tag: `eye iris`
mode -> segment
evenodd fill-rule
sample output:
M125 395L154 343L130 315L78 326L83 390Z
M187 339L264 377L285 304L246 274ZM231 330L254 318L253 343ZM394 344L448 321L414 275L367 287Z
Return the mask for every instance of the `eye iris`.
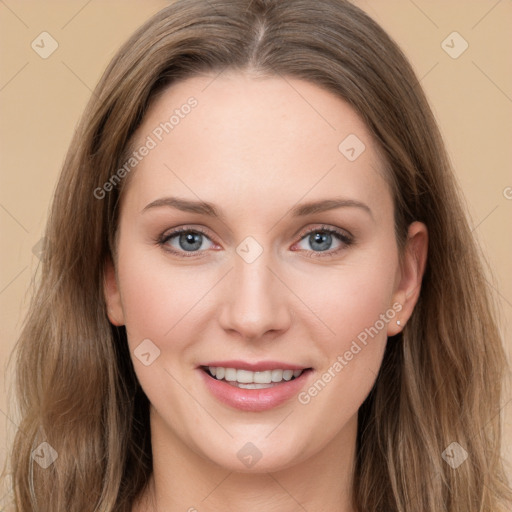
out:
M199 233L193 233L190 232L179 235L179 244L182 249L186 251L190 251L197 250L201 247L202 242L201 237L203 236Z
M332 235L328 233L322 232L317 232L317 233L310 235L310 242L312 247L314 248L316 243L321 243L320 247L316 247L321 251L328 250L332 242Z
M179 242L180 248L186 251L192 251L199 250L202 244L202 234L195 232L186 232L179 234ZM332 236L329 232L321 231L317 231L309 236L309 240L313 248L322 251L328 250L332 243Z

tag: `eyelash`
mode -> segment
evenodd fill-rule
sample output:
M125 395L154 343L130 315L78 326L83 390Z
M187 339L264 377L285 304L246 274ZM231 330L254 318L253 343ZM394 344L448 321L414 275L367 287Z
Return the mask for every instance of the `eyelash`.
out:
M325 258L337 256L342 251L351 246L354 242L353 237L346 232L335 228L323 225L319 228L313 228L301 233L299 241L300 241L313 233L324 233L331 234L340 241L343 245L337 249L326 251L307 251L305 256L312 258Z
M327 226L320 226L322 227L310 229L300 234L299 242L312 233L327 233L335 236L344 245L338 249L327 251L306 251L306 256L312 258L320 258L333 257L354 243L353 238L345 232L338 229ZM203 229L199 228L182 227L174 229L170 232L162 234L156 241L163 249L180 257L198 257L201 251L177 251L166 245L169 240L182 233L189 233L202 234L211 241L209 236Z

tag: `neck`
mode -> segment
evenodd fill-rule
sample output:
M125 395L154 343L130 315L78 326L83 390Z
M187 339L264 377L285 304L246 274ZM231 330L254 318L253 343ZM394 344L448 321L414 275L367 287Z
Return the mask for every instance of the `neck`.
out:
M357 428L357 414L344 427L324 448L308 459L277 471L237 472L226 469L203 457L188 447L165 426L161 417L152 409L151 422L153 461L153 472L146 490L134 506L133 512L216 512L220 510L243 510L247 512L295 512L299 510L326 510L338 512L356 512L351 502Z

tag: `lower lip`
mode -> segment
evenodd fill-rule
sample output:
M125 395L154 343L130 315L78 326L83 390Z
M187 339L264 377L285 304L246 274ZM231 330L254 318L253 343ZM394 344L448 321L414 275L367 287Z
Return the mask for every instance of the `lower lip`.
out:
M199 368L198 370L202 376L207 387L212 394L221 402L234 408L241 410L255 412L269 410L282 404L297 394L304 386L306 381L312 372L310 369L303 371L299 377L289 381L284 381L269 388L257 389L246 389L236 387L210 376L207 372Z

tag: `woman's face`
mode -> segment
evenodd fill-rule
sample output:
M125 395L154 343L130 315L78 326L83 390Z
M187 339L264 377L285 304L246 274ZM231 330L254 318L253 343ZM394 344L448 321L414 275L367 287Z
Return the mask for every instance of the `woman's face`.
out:
M130 180L121 204L116 275L108 265L106 291L111 322L126 325L131 356L140 383L151 403L152 433L159 439L229 469L241 471L266 471L286 468L336 447L352 450L357 426L357 412L376 380L388 336L396 334L408 319L418 294L426 236L422 225L415 223L410 227L410 251L401 267L394 232L393 204L382 161L364 123L344 101L310 83L290 78L258 78L243 73L223 73L184 80L165 90L151 106L136 134Z

